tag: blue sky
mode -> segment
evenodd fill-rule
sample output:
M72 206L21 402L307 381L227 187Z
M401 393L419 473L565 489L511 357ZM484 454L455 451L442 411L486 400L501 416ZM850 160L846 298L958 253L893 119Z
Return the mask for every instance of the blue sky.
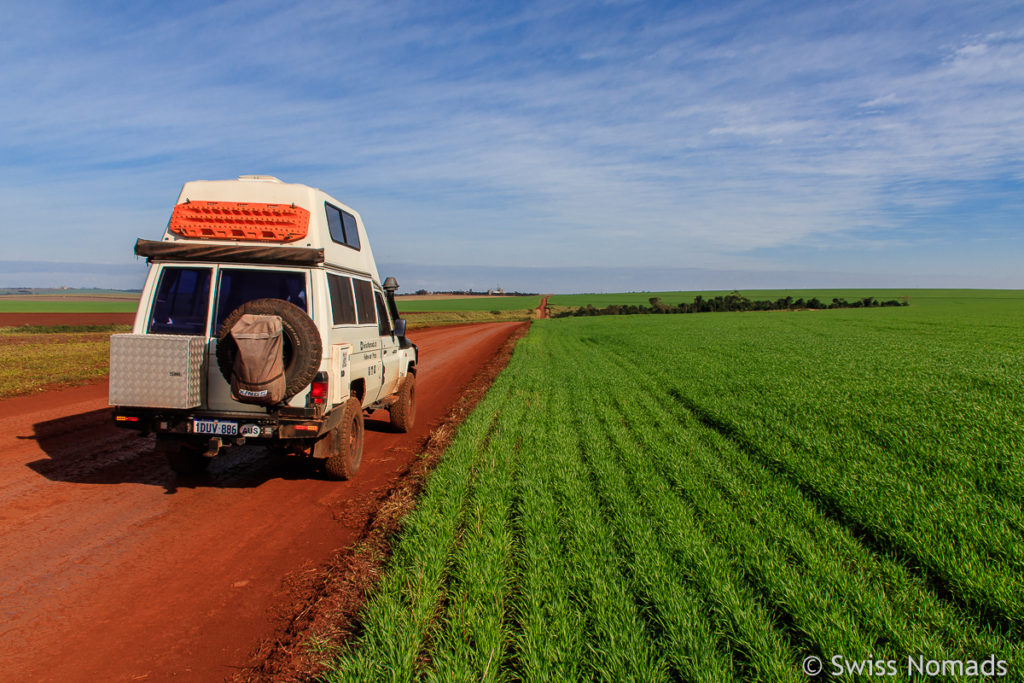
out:
M2 2L0 96L0 285L138 286L145 269L130 252L136 237L158 238L183 182L261 172L320 187L361 211L383 275L397 275L405 290L503 286L522 290L571 291L778 286L933 286L1024 287L1024 5L999 2L504 2L500 3L388 2L62 3Z

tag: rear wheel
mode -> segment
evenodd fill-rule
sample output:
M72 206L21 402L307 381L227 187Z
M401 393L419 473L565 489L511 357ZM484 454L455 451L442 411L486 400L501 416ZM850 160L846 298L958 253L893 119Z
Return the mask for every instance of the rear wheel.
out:
M361 464L364 436L364 422L362 409L357 399L352 398L344 405L341 422L324 437L328 454L324 462L324 469L332 479L347 480L355 476Z
M389 409L391 424L400 432L409 432L415 424L416 407L415 375L410 372L402 383L396 401Z
M203 450L200 446L182 440L162 438L157 438L157 451L163 453L171 469L176 473L182 475L196 475L205 471L209 464L210 459L203 454Z

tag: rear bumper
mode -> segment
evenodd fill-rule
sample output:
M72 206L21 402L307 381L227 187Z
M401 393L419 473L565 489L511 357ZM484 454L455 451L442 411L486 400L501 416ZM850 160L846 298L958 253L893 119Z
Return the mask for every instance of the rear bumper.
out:
M226 441L242 439L246 441L267 442L295 439L315 439L323 434L328 421L326 416L317 416L313 409L285 409L288 413L270 414L234 413L199 411L183 411L164 409L115 406L113 410L113 419L116 426L139 431L145 434L154 433L186 438L209 439L212 434L195 432L195 420L214 420L237 424L238 434L223 436Z

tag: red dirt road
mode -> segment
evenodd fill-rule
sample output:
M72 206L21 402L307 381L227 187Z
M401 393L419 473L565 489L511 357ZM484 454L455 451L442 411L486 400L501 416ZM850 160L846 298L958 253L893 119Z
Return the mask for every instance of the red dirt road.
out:
M547 308L547 304L549 296L544 296L541 301L537 309L537 315L538 319L546 319L550 316Z
M369 419L362 469L353 482L326 481L307 468L276 468L260 447L233 448L212 462L208 478L179 481L152 449L152 439L112 427L104 383L0 402L0 678L6 681L221 680L248 663L250 651L291 617L289 586L363 535L376 504L408 469L429 431L439 423L477 370L522 323L495 323L419 330L411 334L423 357L417 380L418 402L417 428L410 434L388 433L386 412Z

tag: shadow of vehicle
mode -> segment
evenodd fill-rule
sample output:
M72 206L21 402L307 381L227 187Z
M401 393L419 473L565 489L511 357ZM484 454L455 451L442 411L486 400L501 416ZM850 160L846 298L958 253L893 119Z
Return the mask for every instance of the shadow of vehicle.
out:
M391 434L396 434L401 433L391 424L389 415L386 410L377 410L370 416L364 417L364 427L367 431Z
M154 436L142 436L136 431L114 427L110 407L33 424L33 435L19 438L35 440L48 457L28 463L28 467L50 480L86 484L117 484L134 483L161 487L173 494L179 487L254 488L274 478L295 479L324 479L317 462L307 458L274 456L267 448L255 445L228 448L211 461L207 471L199 475L185 476L173 473L163 455L155 450ZM373 425L374 430L383 429L378 425Z

